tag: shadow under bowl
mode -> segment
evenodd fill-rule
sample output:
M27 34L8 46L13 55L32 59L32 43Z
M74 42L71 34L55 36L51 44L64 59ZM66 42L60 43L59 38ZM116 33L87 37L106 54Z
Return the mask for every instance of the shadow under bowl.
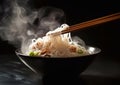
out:
M96 47L88 46L87 45L87 50L91 53L88 55L73 57L57 58L51 58L37 57L33 57L26 55L22 54L20 50L18 49L15 51L17 56L18 56L21 61L34 72L39 74L43 76L43 77L48 76L60 77L65 78L76 76L80 74L82 72L91 64L94 59L101 51L102 50Z

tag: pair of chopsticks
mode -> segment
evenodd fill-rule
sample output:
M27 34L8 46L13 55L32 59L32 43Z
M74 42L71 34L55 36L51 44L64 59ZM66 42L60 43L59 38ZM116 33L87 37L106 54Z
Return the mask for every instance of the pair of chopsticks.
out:
M77 30L79 30L90 27L96 25L104 23L115 20L120 19L120 11L119 13L115 13L110 15L105 16L91 20L87 21L77 24L70 26L69 29L68 29L61 31L62 34L70 32Z

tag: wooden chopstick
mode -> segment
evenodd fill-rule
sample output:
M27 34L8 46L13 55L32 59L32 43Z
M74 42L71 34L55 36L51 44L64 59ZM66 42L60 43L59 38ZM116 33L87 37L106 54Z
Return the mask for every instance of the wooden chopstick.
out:
M120 11L119 13L115 13L110 15L105 16L91 20L87 21L77 24L70 26L68 29L61 31L62 34L70 32L77 30L83 29L89 27L100 24L104 23L118 19L120 19Z

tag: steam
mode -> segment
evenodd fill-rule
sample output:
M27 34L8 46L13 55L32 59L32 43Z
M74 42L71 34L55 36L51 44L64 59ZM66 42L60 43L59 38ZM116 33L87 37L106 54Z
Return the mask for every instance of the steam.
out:
M29 44L31 40L31 39L44 36L47 31L53 30L57 27L61 25L61 24L65 22L65 17L64 13L61 9L50 7L43 7L39 9L30 9L30 7L25 7L29 5L27 5L28 0L7 0L5 3L4 11L4 15L0 22L0 36L2 39L7 41L12 44L16 47L22 48L22 50L26 50L27 49ZM9 6L7 7L6 3L9 3Z

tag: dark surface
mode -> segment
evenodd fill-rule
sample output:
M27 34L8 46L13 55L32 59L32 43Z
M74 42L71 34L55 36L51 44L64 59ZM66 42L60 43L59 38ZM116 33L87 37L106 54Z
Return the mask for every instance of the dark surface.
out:
M1 57L0 61L1 65L0 63L0 85L37 85L37 80L40 79L36 76L38 75L36 75L31 71L27 68L20 62L19 61L15 55L0 55L0 59Z
M120 68L119 59L115 60L114 60L111 58L105 59L104 57L108 56L106 55L100 54L100 55L96 57L92 64L80 75L78 79L73 79L69 81L68 79L65 80L70 82L66 84L75 85L73 84L80 85L78 84L87 85L111 85L117 82L119 83L120 79ZM46 84L43 84L42 81L42 77L37 75L34 73L29 69L22 63L21 62L16 55L0 55L0 85L50 85L50 83L46 82ZM63 81L54 81L54 84L58 84L58 85L62 84L67 85L61 82ZM109 57L111 57L110 55Z

